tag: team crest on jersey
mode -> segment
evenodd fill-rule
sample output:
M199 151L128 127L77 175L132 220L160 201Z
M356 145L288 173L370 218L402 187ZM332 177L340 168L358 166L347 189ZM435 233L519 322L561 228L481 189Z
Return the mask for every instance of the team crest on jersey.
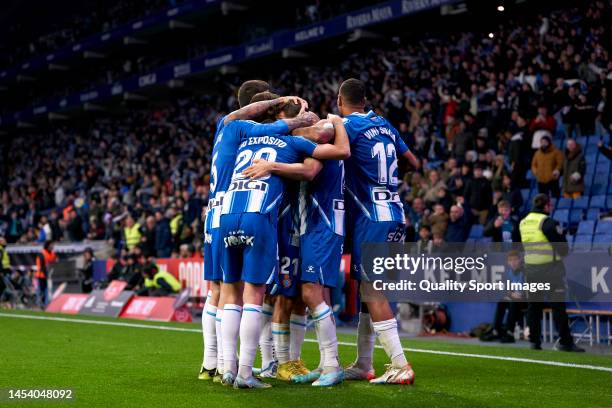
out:
M309 265L306 270L306 272L311 273L315 273L315 269L313 265Z
M290 276L290 274L286 274L284 275L281 283L284 288L290 288L292 285L292 280Z

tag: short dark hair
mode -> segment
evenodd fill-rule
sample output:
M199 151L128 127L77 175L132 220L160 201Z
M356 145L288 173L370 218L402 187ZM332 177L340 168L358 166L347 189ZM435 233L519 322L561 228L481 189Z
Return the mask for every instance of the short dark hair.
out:
M273 100L279 98L280 96L274 93L268 91L264 91L256 94L251 98L250 103L255 103L257 102ZM273 123L276 119L277 112L278 107L273 107L266 110L266 112L256 119L258 122L265 123Z
M271 88L267 82L260 80L248 80L241 85L238 91L238 102L240 107L243 107L249 104L254 95L268 90Z
M262 101L273 100L279 98L280 96L276 94L269 91L265 91L256 94L252 97L249 103L253 103Z
M507 254L507 258L514 257L519 257L520 259L520 254L518 250L510 250Z
M349 104L354 105L360 105L365 103L365 84L360 80L353 78L351 78L344 81L341 85L339 91L340 96Z
M536 210L543 210L546 205L550 202L550 197L546 194L541 193L536 195L533 199L533 208Z
M277 112L279 115L282 111L283 112L287 118L291 118L296 117L299 113L301 109L301 104L300 104L293 102L288 102L281 105L277 108Z
M511 208L511 204L507 201L505 200L501 200L497 203L497 207L500 208Z

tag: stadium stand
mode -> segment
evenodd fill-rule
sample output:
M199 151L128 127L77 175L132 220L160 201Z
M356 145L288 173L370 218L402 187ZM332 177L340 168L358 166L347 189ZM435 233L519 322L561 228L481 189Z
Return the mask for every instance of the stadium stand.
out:
M529 209L531 198L539 191L550 191L550 182L561 190L552 216L570 231L574 246L604 249L612 242L612 221L606 221L612 199L609 135L612 109L608 100L612 78L606 22L610 20L610 2L589 1L554 10L547 19L520 14L521 25L505 24L489 36L483 33L403 35L400 29L389 45L377 40L338 52L330 58L344 59L340 69L276 58L275 68L252 66L248 73L227 74L222 82L236 85L254 75L269 80L275 90L283 95L296 94L306 98L321 116L334 111L338 84L345 78L357 75L367 83L369 104L392 121L413 151L425 160L423 174L403 170L401 191L409 224L408 231L413 240L436 203L442 204L446 215L454 202L462 204L470 216L486 211L491 219L500 200L510 201L516 219ZM214 124L219 115L235 107L234 89L220 89L213 84L214 92L174 95L159 103L130 105L120 114L99 114L83 120L16 133L3 150L6 176L0 186L0 235L6 235L10 242L28 243L48 239L79 241L86 239L109 239L118 249L124 246L122 230L128 214L133 214L144 230L147 217L155 214L153 229L182 216L179 226L173 228L170 249L176 255L180 245L189 244L195 252L201 244L201 210L207 201L209 161ZM545 182L540 168L532 168L532 158L546 136L566 160L584 159L585 164L563 174L563 167ZM473 217L468 243L489 242L477 217ZM473 167L478 164L484 169L485 185L472 177ZM413 202L422 197L426 209L415 209ZM567 149L570 138L578 143L575 152Z

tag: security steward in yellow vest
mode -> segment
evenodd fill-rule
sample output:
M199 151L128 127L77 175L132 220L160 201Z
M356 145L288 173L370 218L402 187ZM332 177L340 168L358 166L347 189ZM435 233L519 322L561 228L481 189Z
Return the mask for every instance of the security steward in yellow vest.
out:
M546 293L540 292L528 293L528 300L527 319L530 331L529 335L532 349L541 350L541 325L543 308L547 299L545 295L550 294L550 306L553 312L553 319L560 338L560 345L559 350L564 351L576 352L585 351L575 345L569 328L565 300L566 292L565 271L562 259L569 251L567 241L559 224L549 216L552 209L552 204L547 194L539 194L534 197L532 211L520 221L519 228L524 251L525 279L527 283L550 283L550 290Z
M0 236L0 298L6 287L4 280L10 276L11 268L10 259L8 253L6 249L7 243L6 239L2 236Z
M166 271L160 270L157 265L150 263L144 267L144 288L138 294L142 296L166 296L178 293L182 288L181 284L173 275Z
M128 251L132 251L134 247L140 244L141 240L141 225L135 221L132 215L128 215L125 221L125 226L123 230L124 237L124 241Z

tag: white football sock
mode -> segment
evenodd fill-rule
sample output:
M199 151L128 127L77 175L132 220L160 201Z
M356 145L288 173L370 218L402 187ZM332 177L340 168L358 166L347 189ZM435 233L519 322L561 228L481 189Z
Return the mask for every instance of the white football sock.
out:
M222 333L224 368L224 373L232 372L236 374L236 353L241 321L242 307L234 304L226 304L224 307L221 325Z
M203 367L208 370L216 368L217 364L217 348L216 325L216 321L217 307L207 303L204 308L202 314L202 325L204 344Z
M306 322L308 318L304 315L291 314L290 319L290 360L294 361L301 359L301 352L305 337L307 326Z
M323 371L334 371L339 368L338 349L338 345L336 333L336 327L333 321L331 308L324 302L323 302L310 313L317 329L322 350L322 354L324 359L323 366Z
M262 307L261 323L262 329L259 341L262 359L262 369L267 368L274 360L274 344L272 334L272 329L271 320L274 306L264 303Z
M373 322L373 326L376 334L381 344L391 361L393 367L400 368L407 365L407 361L401 344L397 327L397 322L395 318L389 320L377 322Z
M243 310L242 319L240 323L240 352L238 376L246 379L252 376L252 368L256 356L261 330L261 316L262 306L254 304L245 304Z
M372 368L372 364L373 352L376 339L374 330L369 313L359 313L358 332L358 352L356 364L363 369L368 369Z
M290 332L289 325L285 323L276 323L272 322L272 331L274 342L274 346L276 354L277 359L279 364L283 364L290 361L290 342L289 338L290 336Z
M217 308L217 311L215 321L215 326L217 346L217 365L216 363L218 373L222 375L224 368L223 350L222 333L222 328L221 324L223 312L223 308Z

